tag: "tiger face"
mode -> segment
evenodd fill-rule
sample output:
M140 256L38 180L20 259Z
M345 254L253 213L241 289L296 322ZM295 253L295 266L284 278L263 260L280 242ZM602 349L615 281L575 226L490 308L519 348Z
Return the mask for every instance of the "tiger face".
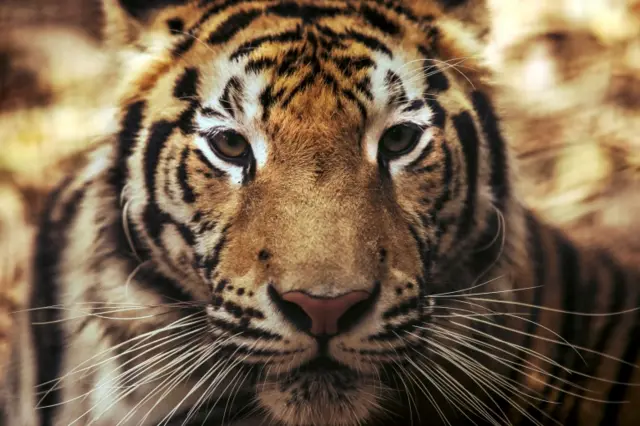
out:
M487 98L453 67L452 60L469 55L442 34L438 8L430 3L326 1L257 1L247 2L202 2L163 9L149 19L150 31L140 39L158 41L144 52L149 58L127 94L119 139L120 170L112 180L126 202L125 215L138 253L206 310L216 357L233 357L235 366L256 372L255 388L260 405L284 424L355 424L375 414L386 396L383 376L389 368L401 371L408 356L427 355L426 333L436 304L434 295L468 285L484 266L481 250L495 240L497 211L506 207L508 193L504 149Z

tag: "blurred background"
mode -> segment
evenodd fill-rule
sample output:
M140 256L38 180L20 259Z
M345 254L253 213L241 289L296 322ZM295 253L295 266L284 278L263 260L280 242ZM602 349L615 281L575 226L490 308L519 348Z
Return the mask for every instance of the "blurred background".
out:
M448 12L465 22L482 38L488 65L493 68L498 102L516 159L522 200L547 219L588 243L606 243L628 259L640 258L640 0L471 0ZM0 0L0 194L0 294L9 306L22 306L27 273L19 266L28 259L28 245L44 195L64 173L73 168L75 157L115 129L115 83L119 76L118 50L104 42L100 0ZM11 320L0 312L0 329ZM462 73L466 68L463 59L457 66ZM0 338L0 361L4 349Z

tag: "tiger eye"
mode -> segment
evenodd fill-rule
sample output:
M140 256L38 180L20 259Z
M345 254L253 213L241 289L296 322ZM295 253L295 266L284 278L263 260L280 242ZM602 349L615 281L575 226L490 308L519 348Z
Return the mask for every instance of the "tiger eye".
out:
M215 151L215 153L224 159L233 160L239 160L247 155L250 147L248 141L241 135L234 131L227 130L218 132L208 137L209 146Z
M412 124L400 124L392 127L385 131L381 138L379 143L382 153L389 157L397 157L405 154L411 151L416 146L419 141L423 131L419 126Z

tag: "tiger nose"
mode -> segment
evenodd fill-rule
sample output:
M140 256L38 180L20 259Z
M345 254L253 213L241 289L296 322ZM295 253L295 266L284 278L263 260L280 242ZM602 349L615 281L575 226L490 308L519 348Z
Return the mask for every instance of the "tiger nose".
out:
M283 315L292 323L302 330L307 331L314 336L335 335L358 322L366 313L372 302L372 294L366 291L354 291L332 298L326 298L316 297L300 291L290 291L281 296L282 303L277 303Z

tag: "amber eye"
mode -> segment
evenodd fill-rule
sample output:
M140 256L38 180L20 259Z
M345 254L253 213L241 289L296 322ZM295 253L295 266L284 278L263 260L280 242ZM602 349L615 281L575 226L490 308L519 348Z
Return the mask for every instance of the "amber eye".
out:
M409 123L396 125L386 130L380 139L379 143L381 152L388 157L398 157L411 151L416 146L424 130L417 125Z
M250 146L247 140L243 136L236 132L231 130L224 130L215 133L207 137L208 143L215 153L224 159L234 162L242 161L248 154L250 150Z

